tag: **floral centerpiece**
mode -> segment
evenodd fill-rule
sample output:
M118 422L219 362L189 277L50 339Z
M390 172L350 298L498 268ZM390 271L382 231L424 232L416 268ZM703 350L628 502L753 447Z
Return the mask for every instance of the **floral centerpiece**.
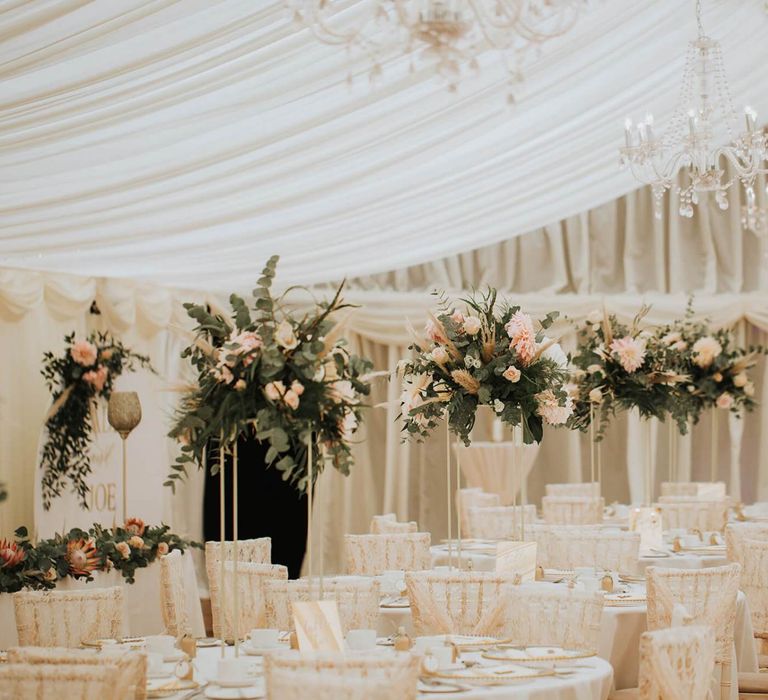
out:
M572 411L572 401L566 389L567 358L558 344L543 334L558 315L554 311L537 323L517 306L498 302L496 289L489 289L461 300L465 309L460 310L442 294L437 314L431 314L425 328L425 338L416 337L410 348L416 353L413 358L401 363L400 371L403 381L401 413L407 435L424 438L432 431L446 412L450 429L468 446L478 406L489 405L500 420L510 426L522 426L524 443L541 442L544 422L554 425L566 423Z
M92 581L94 572L118 569L128 583L134 583L136 569L147 567L158 558L174 550L184 551L191 546L200 548L200 544L187 541L172 533L167 525L147 526L139 519L131 518L122 526L110 529L95 525L87 531L76 528L68 532L34 543L29 538L26 528L17 528L14 540L0 540L0 593L13 592L26 588L37 589L53 589L59 580L69 577Z
M61 495L67 483L79 497L83 507L87 507L85 499L89 489L86 479L91 472L89 448L94 424L94 405L98 399L109 399L113 389L114 380L124 372L133 370L138 365L152 370L148 357L135 353L107 333L98 332L79 340L73 332L65 337L66 348L63 354L58 356L49 351L44 354L42 374L53 397L53 404L46 418L47 437L41 454L43 507L49 510L52 499Z
M301 492L307 488L309 438L323 449L325 458L314 449L312 463L314 476L322 470L325 459L343 474L348 474L351 462L350 441L362 418L362 398L371 392L367 377L372 363L350 352L341 334L343 326L332 317L349 306L341 298L343 283L330 301L315 302L312 312L290 314L286 309L285 294L274 299L270 291L278 260L277 255L269 260L253 292L254 303L251 309L242 297L230 296L231 314L213 312L204 306L186 303L187 312L197 323L194 342L182 352L197 369L197 383L184 394L170 435L181 441L181 452L165 485L172 486L185 475L188 464L204 465L206 451L211 441L232 444L239 436L252 435L268 444L267 462L277 468Z
M590 313L578 334L578 349L572 360L572 378L575 384L574 412L568 424L585 432L594 418L597 425L596 440L601 440L609 418L619 410L637 409L643 418L655 417L662 420L669 411L678 386L686 377L675 368L668 365L665 351L654 332L641 329L641 322L650 309L644 305L629 326L620 323L615 316L599 310Z
M756 363L758 355L765 352L764 348L756 346L745 348L736 347L732 332L726 329L712 330L706 321L693 321L693 307L689 304L685 318L659 328L655 335L666 365L685 377L676 387L675 397L669 410L684 433L688 422L697 423L703 411L713 407L731 411L739 415L746 411L752 411L756 405L754 384L747 373Z

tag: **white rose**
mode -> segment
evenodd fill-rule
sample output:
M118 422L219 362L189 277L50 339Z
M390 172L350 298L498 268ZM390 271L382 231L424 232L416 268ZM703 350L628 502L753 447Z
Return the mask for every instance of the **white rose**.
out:
M474 316L469 316L464 319L463 326L464 331L469 335L476 335L480 330L482 325L481 321L478 317Z
M588 314L586 318L587 322L591 324L599 324L603 319L603 315L602 311L595 309Z
M502 376L506 379L512 383L516 383L520 380L521 376L521 372L516 366L510 366L503 372Z
M294 332L293 327L289 321L285 320L278 325L275 331L275 340L277 344L287 350L294 349L298 344L298 340Z
M745 372L740 372L733 377L733 383L735 387L741 388L745 387L748 382L748 378Z
M504 408L504 404L501 400L497 399L494 402L493 406L494 410L497 414L501 414L503 412Z
M345 416L340 426L343 441L349 441L352 437L353 433L357 430L358 426L357 418L353 412L348 412Z
M747 382L743 388L744 394L749 397L753 397L755 393L755 387L753 383L751 382Z
M350 381L346 380L335 381L331 386L331 397L335 403L341 403L345 401L350 404L357 403L357 395Z
M589 393L589 398L590 402L595 403L601 403L602 399L602 392L600 388L593 388Z
M710 336L705 336L695 342L692 349L694 355L693 360L695 364L702 368L710 367L715 359L722 351L722 347L716 339Z
M447 350L442 346L437 346L432 350L431 355L432 359L439 364L444 364L449 361L450 356Z

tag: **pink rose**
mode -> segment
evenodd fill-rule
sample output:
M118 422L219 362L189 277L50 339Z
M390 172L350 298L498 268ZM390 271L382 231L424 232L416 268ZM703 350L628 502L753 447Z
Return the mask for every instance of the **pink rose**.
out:
M133 536L129 538L128 543L132 548L140 549L144 547L144 541L141 537L137 535L133 535Z
M115 545L116 551L121 555L123 559L128 559L130 556L130 547L127 542L120 542Z
M302 383L298 380L294 380L291 385L290 390L294 392L297 396L301 396L304 392L305 389Z
M482 324L481 319L475 316L469 316L464 319L463 328L464 332L470 335L476 335L481 330Z
M510 366L503 372L502 376L506 379L512 383L516 383L520 380L521 376L521 371L514 366Z
M267 398L274 402L278 401L282 398L286 391L286 388L282 381L277 381L269 382L265 387L264 391Z
M734 400L732 396L728 392L724 392L717 398L716 403L717 407L723 409L729 409L734 405Z
M510 319L505 328L511 340L510 345L510 349L514 349L524 367L529 365L535 357L536 349L535 333L532 320L528 315L518 310Z
M163 556L169 553L169 547L167 543L165 542L159 542L157 546L157 551L158 555Z
M243 391L245 390L247 385L246 384L245 380L241 379L238 379L234 386L235 390L239 391Z
M253 362L254 358L253 353L261 348L263 344L261 337L256 333L252 331L244 331L239 334L231 336L229 342L237 346L231 352L234 354L243 356L243 365L247 367Z
M293 410L295 410L298 408L300 401L298 394L290 388L283 397L284 402L288 406Z
M457 309L455 309L452 313L450 317L456 325L460 327L464 321L464 314Z
M76 363L85 367L93 365L96 361L98 352L96 346L85 340L81 340L74 343L70 350L71 356Z
M108 370L105 366L101 366L94 370L90 370L84 373L82 379L89 384L98 392L102 391L108 376Z

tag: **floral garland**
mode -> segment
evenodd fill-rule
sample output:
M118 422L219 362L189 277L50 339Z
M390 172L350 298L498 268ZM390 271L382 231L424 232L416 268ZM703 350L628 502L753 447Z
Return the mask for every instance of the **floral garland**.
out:
M401 362L400 373L404 380L400 403L405 433L423 439L434 429L447 410L450 430L468 445L478 405L490 405L499 419L510 426L522 425L524 443L541 442L544 422L557 426L566 422L572 410L572 401L565 387L567 376L567 358L558 344L544 335L558 314L552 312L539 322L539 330L535 330L533 320L516 306L497 304L497 291L489 287L485 292L462 299L466 312L455 308L453 303L440 293L440 310L427 321L425 329L426 339L416 337L410 349L416 352L414 359Z
M146 567L158 558L174 550L184 551L189 547L203 547L198 543L187 541L172 533L167 525L147 526L139 519L131 518L121 527L110 529L95 525L87 531L77 528L33 544L29 539L27 529L22 527L15 531L15 541L0 539L0 593L15 592L25 588L38 589L53 589L59 580L69 577L91 581L95 571L119 570L127 583L134 583L136 570Z
M269 259L253 292L255 303L252 309L237 295L230 296L231 314L213 313L204 306L186 303L185 308L198 325L194 342L181 355L190 359L198 374L197 382L182 399L170 436L180 440L181 451L165 484L173 488L177 480L185 478L187 465L204 466L208 447L223 438L228 446L241 436L252 435L270 445L265 459L301 492L307 488L308 462L307 446L310 436L323 448L325 459L318 449L313 450L313 475L321 473L326 457L339 472L347 475L352 461L350 442L362 419L361 397L370 394L368 376L372 363L351 353L341 337L342 325L332 320L332 315L350 306L341 300L342 284L330 302L317 302L314 311L295 317L283 309L284 296L273 298L269 289L275 276L278 256Z
M62 356L56 356L51 352L45 352L42 374L53 397L53 404L46 419L47 438L41 455L43 507L48 510L54 497L59 497L67 482L79 497L82 506L87 508L85 498L89 490L86 478L91 472L89 447L92 439L93 421L92 415L94 403L100 398L109 399L113 390L114 379L126 371L133 370L137 364L153 371L148 357L133 352L106 333L93 333L86 339L77 339L74 332L65 337L66 349Z
M690 302L685 318L659 328L655 334L667 364L685 378L678 384L675 398L670 407L670 412L684 433L688 422L697 423L704 411L711 408L729 410L739 415L746 411L752 411L757 404L754 399L755 387L747 372L756 364L757 356L766 352L765 348L758 346L743 348L736 347L732 333L726 329L712 330L707 322L696 322L692 320L693 310Z
M641 323L650 308L643 306L629 327L618 322L616 316L599 311L591 312L578 333L579 343L577 352L573 358L574 410L568 426L587 431L593 418L597 425L596 440L601 440L609 419L618 410L637 408L643 418L655 417L662 421L671 408L679 385L686 377L668 363L666 349L660 342L658 336L648 330L641 330Z

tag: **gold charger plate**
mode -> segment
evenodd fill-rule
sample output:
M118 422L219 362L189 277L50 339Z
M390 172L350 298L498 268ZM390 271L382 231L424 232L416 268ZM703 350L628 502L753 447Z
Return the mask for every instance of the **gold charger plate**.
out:
M116 644L129 647L139 647L145 644L145 637L125 637L127 638L113 639L107 639L109 638L90 640L81 640L81 646L89 648L95 648L100 649L105 644Z
M509 670L504 670L504 664L491 667L476 667L460 669L452 672L447 670L429 674L426 678L438 678L460 683L467 683L475 685L503 685L513 683L522 680L531 680L539 678L555 676L555 670L547 668L534 669L512 662ZM493 668L499 669L495 672L491 671Z
M175 679L153 688L147 687L147 699L158 698L163 698L170 697L180 692L197 689L201 687L198 682L190 680L185 680Z

